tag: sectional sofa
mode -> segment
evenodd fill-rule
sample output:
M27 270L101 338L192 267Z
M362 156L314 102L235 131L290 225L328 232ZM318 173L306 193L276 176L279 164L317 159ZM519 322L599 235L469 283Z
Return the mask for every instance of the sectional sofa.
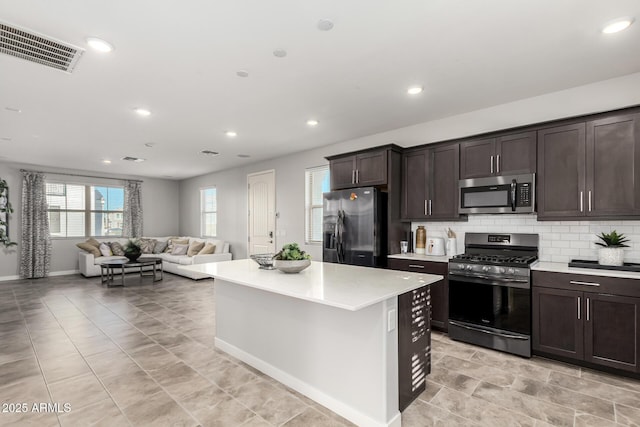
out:
M232 256L230 249L229 243L219 239L209 239L184 236L180 237L170 236L165 237L153 237L143 238L146 240L155 240L158 250L154 251L155 248L151 248L151 253L142 253L141 258L148 257L158 257L162 259L163 269L164 271L187 277L195 280L211 277L203 274L178 268L183 265L190 265L231 260ZM100 276L101 272L100 263L114 259L126 259L125 257L116 255L107 255L99 254L94 251L81 250L78 254L79 264L79 269L82 275L86 277L91 277ZM214 253L208 254L175 254L171 252L171 244L172 240L184 241L188 240L190 245L193 243L209 243L215 245ZM100 238L93 240L102 243L112 243L117 242L123 247L129 239L113 238Z

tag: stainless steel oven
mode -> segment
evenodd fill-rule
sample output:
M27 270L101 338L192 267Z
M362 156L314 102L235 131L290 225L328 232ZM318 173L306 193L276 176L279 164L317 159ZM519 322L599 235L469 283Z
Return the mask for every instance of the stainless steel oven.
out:
M465 253L452 258L449 263L449 334L451 338L527 357L531 357L531 297L530 264L537 259L538 247L538 235L530 234L505 234L467 233L465 237Z
M463 214L486 213L535 213L535 174L525 174L523 175L500 176L472 179L459 180L459 213Z

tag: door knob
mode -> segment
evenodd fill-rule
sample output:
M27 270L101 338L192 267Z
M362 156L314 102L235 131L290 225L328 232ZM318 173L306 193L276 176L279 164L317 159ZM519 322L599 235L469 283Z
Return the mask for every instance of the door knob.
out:
M272 238L273 238L273 231L270 231L269 233L269 237Z

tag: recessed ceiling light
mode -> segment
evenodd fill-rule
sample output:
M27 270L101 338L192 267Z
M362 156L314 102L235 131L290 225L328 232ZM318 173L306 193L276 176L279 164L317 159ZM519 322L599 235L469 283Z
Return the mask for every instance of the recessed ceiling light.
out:
M213 157L219 155L219 152L217 152L210 150L202 150L201 149L200 154Z
M282 58L287 56L287 51L283 49L279 48L273 51L273 54L275 57Z
M237 133L234 131L230 131L232 130L228 131L224 134L228 137L233 138L237 136Z
M306 122L308 126L310 126L314 127L318 125L320 123L316 120L314 119L310 119Z
M106 53L109 52L113 51L114 49L113 45L104 40L101 39L96 37L87 37L86 40L88 45L95 50Z
M104 164L110 164L112 163L111 160L105 159L103 159L102 162Z
M407 93L411 95L416 95L421 93L422 91L423 93L423 87L419 86L412 86L407 89Z
M151 148L155 147L156 143L152 142L149 142L144 144L145 147Z
M622 31L626 29L634 22L633 18L626 17L622 18L619 18L608 23L603 27L602 32L606 34L610 34L615 33Z
M151 115L151 113L149 110L142 108L135 108L134 110L138 115L146 117Z
M327 19L322 19L318 21L317 28L321 31L327 31L331 30L334 26L333 22L331 20Z
M236 73L237 76L240 77L248 77L249 75L248 71L244 70L238 70Z
M22 112L19 108L13 107L5 107L6 110L9 111L17 113L21 113Z
M247 154L238 154L237 157L242 158L250 158L251 156Z

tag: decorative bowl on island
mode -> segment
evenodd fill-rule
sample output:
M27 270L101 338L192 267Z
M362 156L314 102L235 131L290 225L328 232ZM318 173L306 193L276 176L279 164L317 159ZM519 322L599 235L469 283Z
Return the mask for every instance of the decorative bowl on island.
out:
M310 259L306 259L302 260L275 260L275 268L276 268L284 273L288 273L289 274L294 273L298 273L310 266L311 262Z
M276 268L273 264L274 264L274 253L265 253L261 254L254 254L249 257L258 264L260 269L272 270Z
M284 244L281 251L274 256L275 263L275 267L279 270L285 273L298 273L308 267L311 263L310 259L311 257L302 250L297 243Z

